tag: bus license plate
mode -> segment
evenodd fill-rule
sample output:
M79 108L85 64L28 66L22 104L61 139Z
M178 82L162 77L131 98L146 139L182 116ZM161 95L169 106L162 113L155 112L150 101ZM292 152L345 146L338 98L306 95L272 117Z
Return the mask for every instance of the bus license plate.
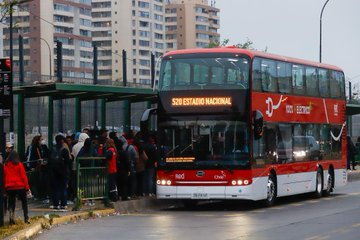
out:
M191 198L194 199L209 199L209 197L208 193L193 193Z

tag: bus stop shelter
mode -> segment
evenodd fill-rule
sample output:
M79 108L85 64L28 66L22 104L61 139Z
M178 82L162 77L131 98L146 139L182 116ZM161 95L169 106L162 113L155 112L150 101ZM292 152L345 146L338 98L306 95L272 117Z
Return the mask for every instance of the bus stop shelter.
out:
M346 105L347 126L347 132L351 134L350 135L352 134L352 121L351 116L360 114L360 104L348 103Z
M97 100L101 100L101 112L100 123L102 128L105 128L106 124L106 102L123 101L124 103L123 111L124 113L124 126L130 126L131 117L131 103L140 102L147 102L149 106L157 101L157 92L150 88L149 88L114 86L98 85L92 85L61 83L47 83L28 86L19 86L13 88L13 94L17 96L18 101L17 110L17 139L18 152L24 152L25 148L25 98L48 97L48 143L51 147L53 138L54 126L54 101L57 100L68 99L72 98L75 99L75 131L81 131L81 101Z

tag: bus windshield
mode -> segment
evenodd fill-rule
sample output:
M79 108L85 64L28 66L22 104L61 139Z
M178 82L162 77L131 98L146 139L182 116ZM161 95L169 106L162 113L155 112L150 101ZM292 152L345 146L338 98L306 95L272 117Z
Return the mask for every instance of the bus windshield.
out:
M201 89L216 89L220 88L237 89L249 89L249 60L244 57L211 57L197 58L193 56L189 57L171 59L170 57L163 60L162 63L160 79L160 91L178 90Z
M183 165L214 166L249 166L249 152L248 143L249 139L247 129L246 122L239 121L193 120L188 120L176 121L173 120L161 123L159 134L159 142L161 159L160 166L178 163Z

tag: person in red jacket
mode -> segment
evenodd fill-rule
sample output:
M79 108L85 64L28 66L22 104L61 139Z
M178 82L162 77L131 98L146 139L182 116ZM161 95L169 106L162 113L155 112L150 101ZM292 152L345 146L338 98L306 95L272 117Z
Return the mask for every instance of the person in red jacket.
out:
M108 169L109 179L108 177L109 185L109 196L110 200L116 202L118 197L116 179L117 168L116 164L117 154L117 150L114 141L111 139L107 139L105 145L107 150L105 155L107 160L108 160Z
M29 189L28 179L26 175L25 169L23 165L20 161L19 155L16 151L12 151L9 155L5 162L4 167L4 177L5 189L9 199L9 208L10 224L15 224L15 220L14 216L15 211L16 195L22 202L22 206L24 214L24 219L25 223L29 223L28 211L27 198L27 194L31 194Z

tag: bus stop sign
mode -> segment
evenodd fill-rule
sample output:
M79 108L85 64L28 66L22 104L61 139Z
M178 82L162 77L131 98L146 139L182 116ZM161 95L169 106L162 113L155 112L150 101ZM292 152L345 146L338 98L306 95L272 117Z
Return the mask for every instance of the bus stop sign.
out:
M13 96L12 89L11 74L12 74L11 70L11 66L10 59L8 58L0 58L0 117L5 118L11 117L10 116L13 103Z

